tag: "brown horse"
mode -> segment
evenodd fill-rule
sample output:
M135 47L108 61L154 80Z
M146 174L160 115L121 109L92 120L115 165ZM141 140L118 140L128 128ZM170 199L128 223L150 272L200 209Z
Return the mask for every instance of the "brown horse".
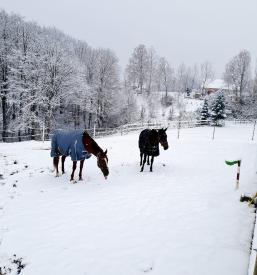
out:
M108 163L107 150L103 151L95 141L90 136L86 131L74 131L72 132L56 131L52 139L51 157L53 157L53 161L54 167L56 171L56 176L59 176L58 164L60 155L62 159L62 173L65 174L64 164L66 157L70 155L73 161L72 172L70 180L74 182L74 175L77 165L77 161L80 161L79 180L82 180L82 171L85 159L90 157L92 153L97 159L97 164L106 179L109 174Z

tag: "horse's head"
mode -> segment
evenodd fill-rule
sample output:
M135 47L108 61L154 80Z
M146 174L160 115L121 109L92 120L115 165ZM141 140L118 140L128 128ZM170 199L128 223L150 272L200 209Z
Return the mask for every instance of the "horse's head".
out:
M165 150L167 150L169 146L168 145L167 136L166 132L167 128L165 129L161 128L163 129L159 129L158 131L159 141L161 145L164 149Z
M97 164L99 168L100 168L106 180L109 174L108 163L107 150L104 152L102 151L97 154Z

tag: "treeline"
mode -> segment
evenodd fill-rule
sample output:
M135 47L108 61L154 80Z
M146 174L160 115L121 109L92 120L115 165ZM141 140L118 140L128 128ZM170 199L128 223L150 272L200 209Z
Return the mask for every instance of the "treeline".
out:
M2 126L0 130L4 141L8 135L8 131L18 130L34 136L37 129L44 126L49 133L54 127L91 128L94 123L99 127L114 126L129 119L133 103L121 88L120 73L117 56L110 49L94 49L85 42L76 40L53 28L43 28L31 22L26 22L18 15L9 15L3 9L0 13L0 111L1 117L0 122Z
M178 68L174 68L167 58L162 56L159 56L153 48L146 49L146 46L142 44L135 48L129 60L129 62L126 68L125 75L126 84L131 88L137 90L141 93L145 92L150 93L153 91L161 91L165 92L165 96L167 96L169 92L176 92L181 94L188 90L192 91L194 89L203 90L208 82L214 78L214 72L211 63L207 61L201 64L196 64L193 66L188 66L183 63L178 66Z
M175 69L165 57L159 56L153 48L148 48L144 45L137 46L133 51L124 72L120 70L117 57L110 49L92 48L85 42L74 39L53 28L43 28L34 23L24 21L20 16L13 14L7 14L3 9L0 13L0 133L4 142L8 136L9 131L14 131L34 137L38 129L45 127L47 133L56 128L92 128L94 124L98 127L113 127L138 120L156 118L160 104L167 115L165 108L169 107L169 118L173 119L174 108L180 117L186 114L183 99L185 91L197 90L203 93L206 85L215 78L211 63L207 62L192 66L180 65ZM251 111L251 115L257 114L255 100L257 92L257 70L252 78L251 71L251 58L249 52L241 51L238 55L232 58L225 67L224 80L235 91L238 106L233 106L235 115ZM137 103L136 95L142 94L142 101L146 102L147 108ZM161 91L163 96L160 103L158 99ZM172 98L170 92L174 92Z
M125 83L129 88L138 92L150 95L152 91L163 91L165 96L162 103L167 105L172 104L176 104L176 108L179 112L179 116L185 115L183 105L183 101L180 96L195 90L202 98L207 94L205 89L214 78L214 73L211 62L206 62L189 67L182 63L178 68L174 68L165 57L158 56L153 48L147 49L144 45L140 45L134 49L125 71ZM257 118L257 66L253 74L250 51L242 50L229 60L225 66L223 75L224 85L223 89L227 104L232 116L236 118ZM175 96L172 97L177 100L170 101L168 94L173 91Z

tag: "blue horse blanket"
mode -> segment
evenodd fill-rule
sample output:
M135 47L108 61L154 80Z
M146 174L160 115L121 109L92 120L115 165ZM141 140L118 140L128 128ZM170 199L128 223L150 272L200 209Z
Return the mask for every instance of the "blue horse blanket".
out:
M65 156L71 156L72 161L78 161L90 158L91 154L87 152L82 142L83 134L84 130L66 131L60 130L56 130L52 138L51 143L51 157L55 157L64 155Z

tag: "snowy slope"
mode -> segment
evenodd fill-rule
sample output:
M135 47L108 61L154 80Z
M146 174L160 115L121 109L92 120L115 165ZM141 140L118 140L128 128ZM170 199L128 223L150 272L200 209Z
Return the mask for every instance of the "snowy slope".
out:
M150 115L151 110L154 114L155 118L157 121L170 119L169 118L170 114L170 110L173 109L173 117L175 118L179 116L179 111L180 111L178 106L177 99L178 96L176 92L169 93L169 95L168 96L173 98L173 106L164 107L161 103L161 99L166 96L164 92L154 92L156 93L152 93L152 99L150 99L146 96L144 95L140 95L140 94L136 96L137 103L139 110L143 110L141 109L144 108L146 117L145 120L150 120L148 119L154 120ZM180 103L182 110L183 108L184 115L188 117L193 115L203 104L203 100L197 99L185 98L184 96L180 96ZM152 100L153 104L149 106L149 100Z
M250 141L251 129L247 126L231 125L217 129L215 140L211 139L212 130L208 128L186 129L182 131L178 141L176 131L168 131L170 148L166 151L161 150L161 155L156 159L151 174L148 166L143 173L139 173L139 154L137 146L138 133L122 136L114 136L96 140L102 148L108 148L110 175L106 182L97 166L94 156L85 162L84 181L73 185L69 183L71 164L70 160L66 161L67 174L56 179L51 171L52 165L49 149L50 143L30 142L7 144L0 144L0 168L4 179L0 180L0 266L13 266L10 262L14 254L21 258L26 265L20 274L33 275L79 274L133 275L146 273L160 275L210 274L229 275L246 274L249 260L250 246L254 217L253 210L238 200L242 192L256 192L257 147L255 142ZM240 190L235 190L236 167L229 167L224 164L224 159L243 158Z

